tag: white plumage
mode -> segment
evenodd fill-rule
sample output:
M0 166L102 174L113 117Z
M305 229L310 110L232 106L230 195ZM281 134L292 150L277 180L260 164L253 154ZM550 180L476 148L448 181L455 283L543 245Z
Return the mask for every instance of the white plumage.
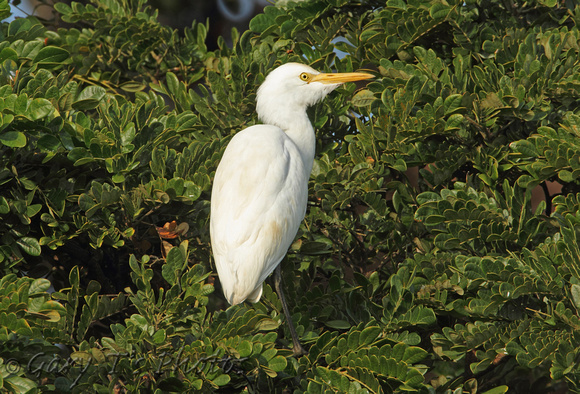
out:
M262 284L283 259L297 232L306 210L308 191L308 181L313 164L315 149L315 135L305 109L322 99L341 83L372 78L368 73L322 74L305 65L294 63L288 63L277 68L268 75L257 94L257 110L259 118L266 124L248 127L234 136L228 145L217 169L212 190L210 228L213 253L224 294L230 304L237 304L247 300L257 303L262 293Z
M213 252L224 294L230 304L237 304L245 300L257 302L262 294L262 283L272 272L283 258L294 238L305 212L307 196L307 191L303 184L307 182L306 171L297 147L280 128L268 125L256 125L243 130L231 140L217 170L212 192L211 211L211 232Z

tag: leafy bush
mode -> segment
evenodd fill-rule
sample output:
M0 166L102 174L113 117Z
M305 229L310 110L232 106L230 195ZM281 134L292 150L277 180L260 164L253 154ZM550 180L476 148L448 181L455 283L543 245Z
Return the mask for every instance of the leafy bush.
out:
M32 17L2 23L0 49L0 336L0 387L10 392L212 391L293 392L554 392L580 392L580 186L580 7L573 1L537 0L506 2L498 0L340 0L292 2L266 7L242 34L233 30L231 49L221 40L213 53L205 47L206 23L177 32L157 22L157 13L140 0L94 0L89 4L55 4L60 20L46 25ZM266 283L261 303L226 306L210 258L208 223L211 177L232 134L256 122L255 91L271 68L291 60L310 64L321 71L374 70L378 78L364 86L345 85L309 113L317 132L317 156L311 178L308 214L282 268L295 324L309 355L294 359L279 298ZM0 16L5 19L11 11L6 0L0 0ZM531 197L538 189L546 197L538 204ZM556 194L547 185L561 186Z

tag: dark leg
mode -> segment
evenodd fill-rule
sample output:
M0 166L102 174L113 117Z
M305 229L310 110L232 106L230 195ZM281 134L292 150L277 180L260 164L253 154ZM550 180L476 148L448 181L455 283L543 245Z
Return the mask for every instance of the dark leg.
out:
M289 327L293 342L293 352L295 357L298 357L309 353L302 347L292 321L291 315L284 296L281 285L281 269L279 264L275 271L274 280L275 288L278 295L282 304L284 313Z

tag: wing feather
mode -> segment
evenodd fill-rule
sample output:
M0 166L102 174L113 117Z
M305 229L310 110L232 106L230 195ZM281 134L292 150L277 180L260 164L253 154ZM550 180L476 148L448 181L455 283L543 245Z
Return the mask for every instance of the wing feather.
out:
M261 295L262 284L284 257L295 236L306 209L308 179L297 147L287 135L278 127L267 125L256 125L243 130L234 137L228 145L216 172L212 191L210 228L214 258L225 296L232 305L248 299L254 302L258 301Z

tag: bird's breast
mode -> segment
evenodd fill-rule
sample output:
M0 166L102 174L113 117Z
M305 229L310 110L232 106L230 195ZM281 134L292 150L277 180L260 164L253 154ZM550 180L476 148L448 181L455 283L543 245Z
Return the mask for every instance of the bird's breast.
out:
M296 234L305 212L308 192L308 176L298 147L282 130L274 126L261 125L248 128L234 137L226 149L216 172L212 191L210 229L215 260L226 298L239 300L253 294L284 257Z

